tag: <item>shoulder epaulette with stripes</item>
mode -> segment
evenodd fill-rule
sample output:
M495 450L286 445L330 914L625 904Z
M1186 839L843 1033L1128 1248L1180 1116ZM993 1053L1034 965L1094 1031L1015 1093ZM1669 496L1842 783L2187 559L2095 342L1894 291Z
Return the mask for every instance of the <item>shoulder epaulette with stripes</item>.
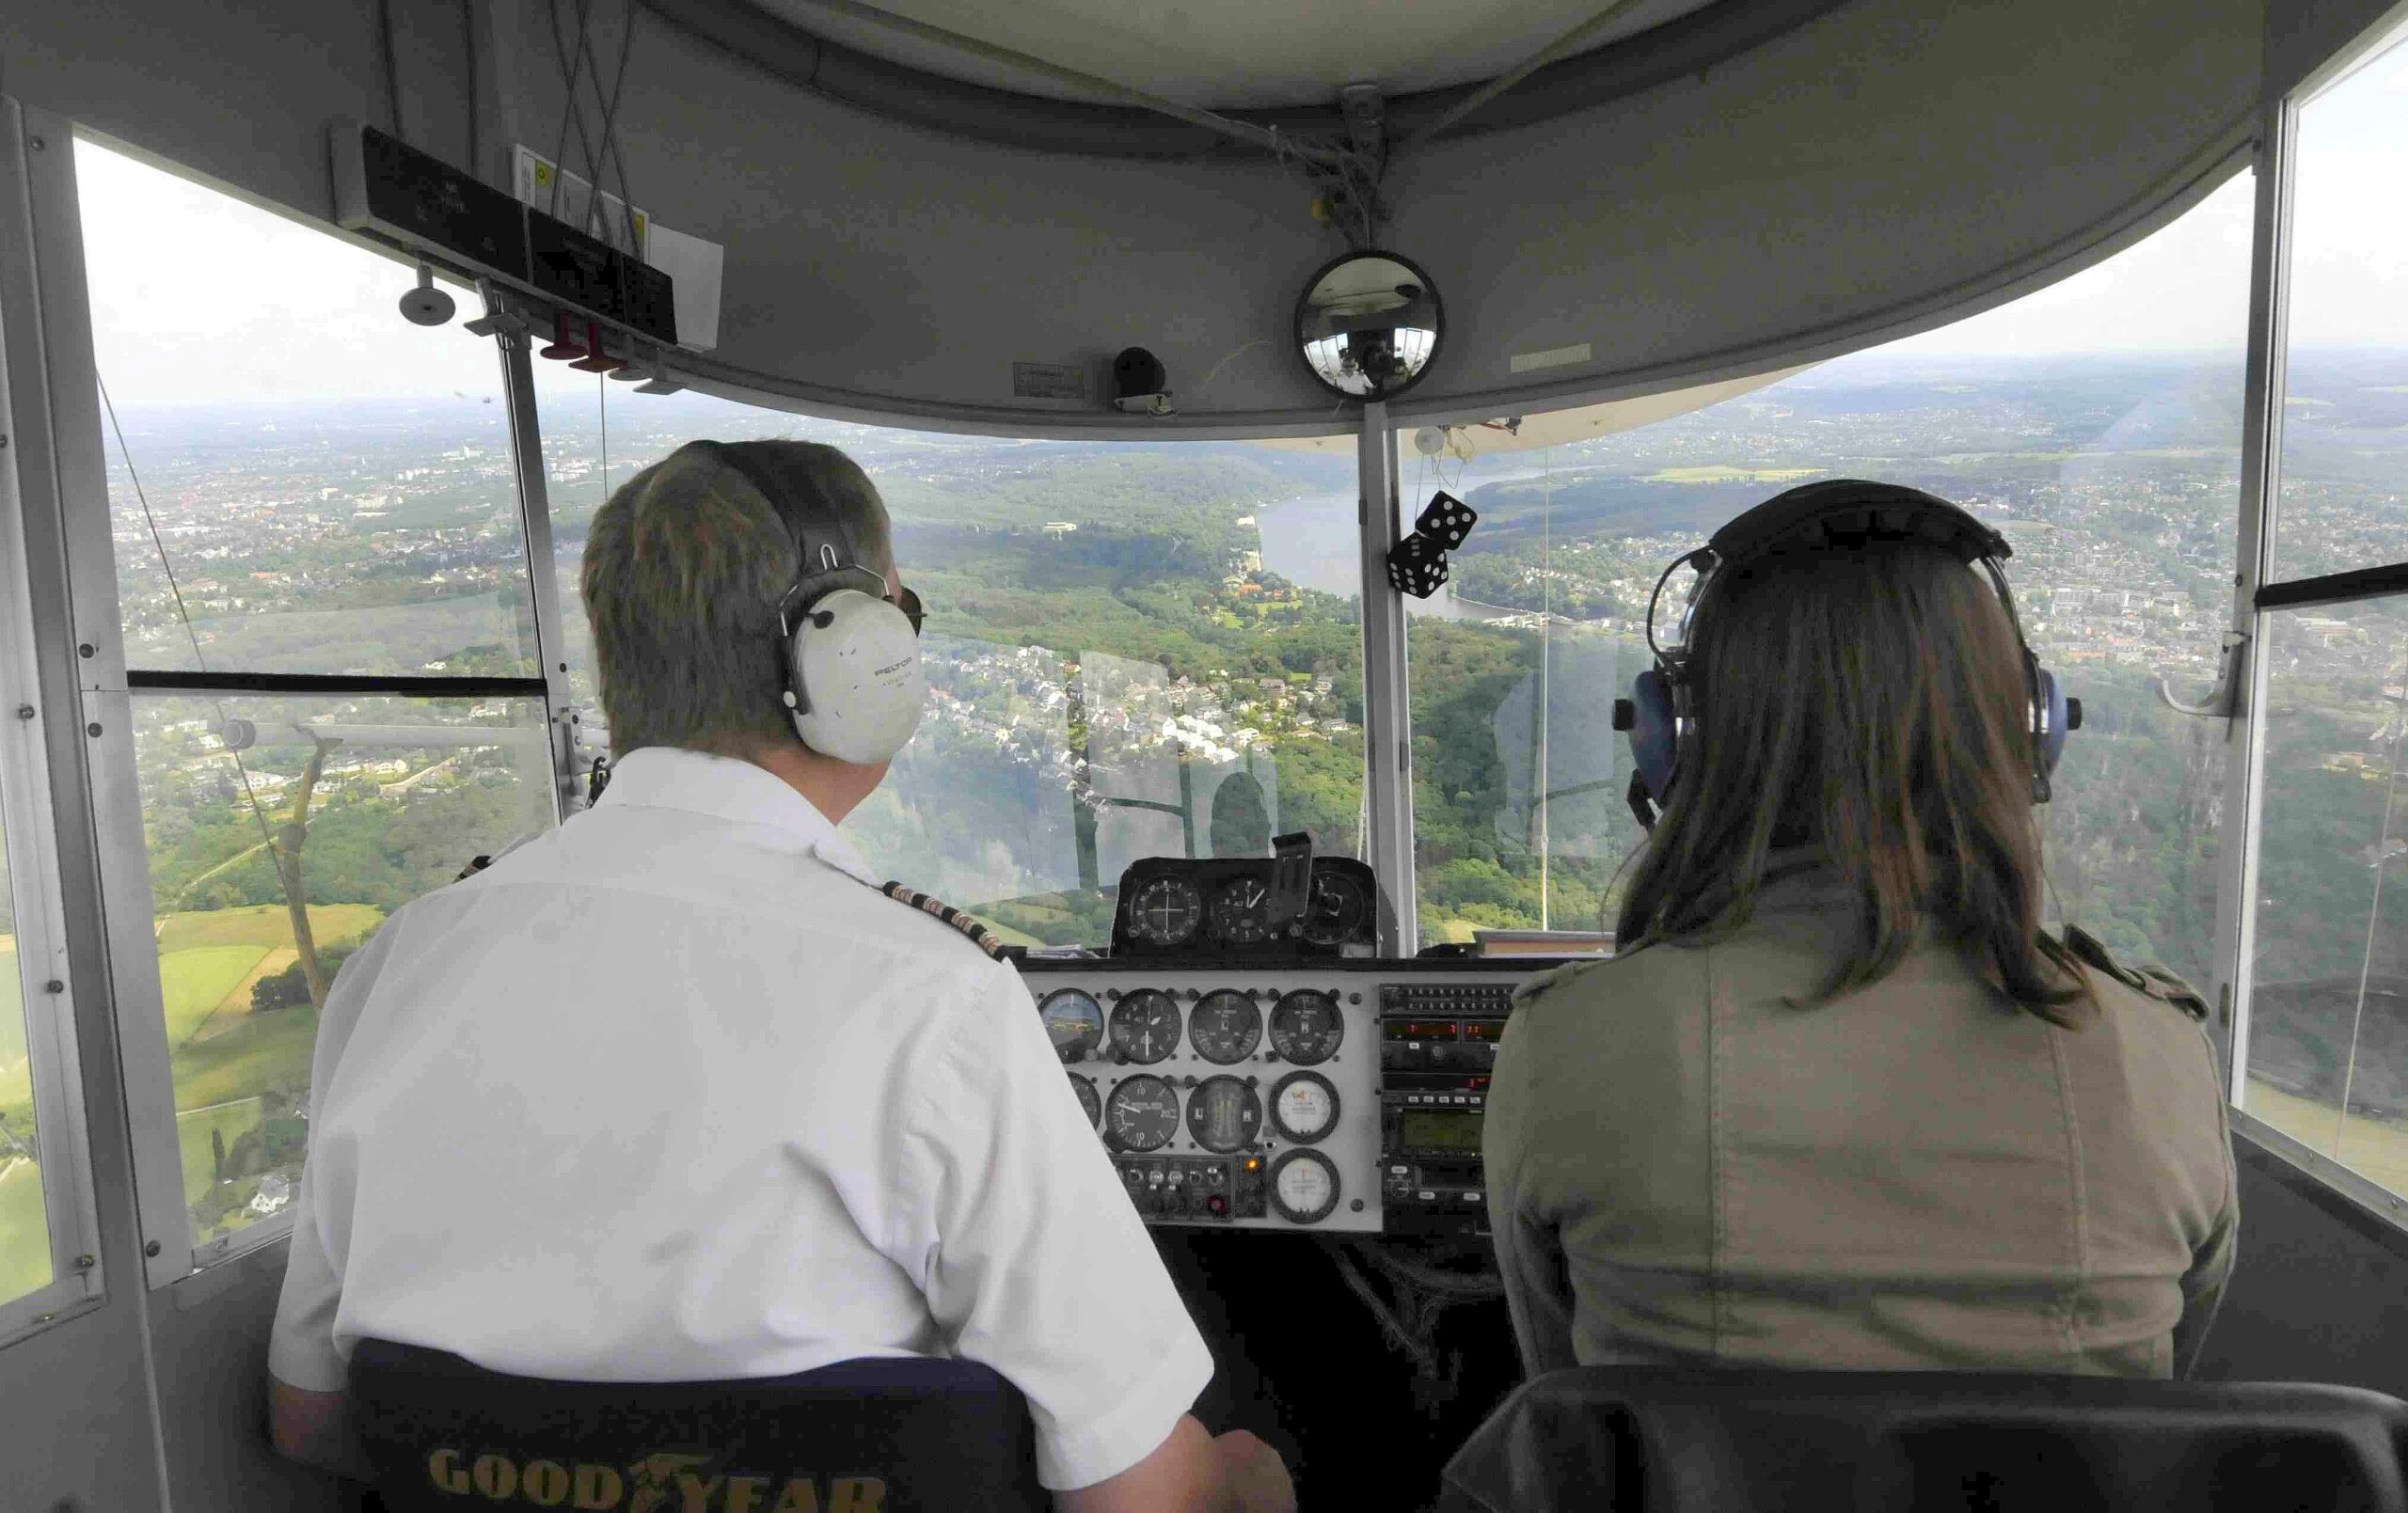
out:
M879 889L888 896L937 918L957 930L993 959L1004 959L1006 944L974 917L940 900L895 881L888 881Z

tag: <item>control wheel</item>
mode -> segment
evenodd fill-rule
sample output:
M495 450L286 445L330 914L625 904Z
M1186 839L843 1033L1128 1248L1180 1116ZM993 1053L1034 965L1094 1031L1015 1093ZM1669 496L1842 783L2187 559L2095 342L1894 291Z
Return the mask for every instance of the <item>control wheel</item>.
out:
M1336 1168L1325 1156L1316 1150L1299 1149L1287 1152L1275 1161L1270 1172L1271 1202L1280 1217L1298 1224L1317 1223L1334 1211L1340 1197L1340 1183Z

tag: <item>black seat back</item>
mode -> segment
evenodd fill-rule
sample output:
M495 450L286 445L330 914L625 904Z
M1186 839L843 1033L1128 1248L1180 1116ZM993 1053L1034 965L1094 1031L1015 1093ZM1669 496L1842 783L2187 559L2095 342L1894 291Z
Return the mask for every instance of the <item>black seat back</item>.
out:
M1024 1398L993 1369L966 1361L874 1358L848 1361L799 1376L757 1380L659 1383L569 1383L489 1372L448 1352L363 1339L351 1361L351 1406L388 1513L458 1513L467 1508L560 1508L593 1513L945 1513L971 1508L1038 1513L1052 1505L1036 1479L1033 1426Z
M1443 1513L1545 1513L1572 1509L1643 1513L1736 1513L1792 1508L1966 1510L1970 1513L2101 1513L2128 1509L2201 1510L2328 1509L2365 1513L2408 1513L2401 1461L2408 1453L2408 1404L2376 1393L2327 1385L2206 1383L1989 1374L1718 1371L1670 1367L1590 1367L1549 1374L1517 1389L1447 1465Z

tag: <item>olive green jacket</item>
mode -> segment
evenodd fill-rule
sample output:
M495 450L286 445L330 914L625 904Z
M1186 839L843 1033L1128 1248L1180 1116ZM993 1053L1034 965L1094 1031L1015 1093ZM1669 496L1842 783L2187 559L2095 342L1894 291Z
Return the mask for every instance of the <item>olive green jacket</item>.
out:
M2216 1062L2196 1001L2174 980L2112 969L2090 972L2104 1014L2079 1032L2052 1027L1984 985L1954 948L1923 938L1887 978L1820 1007L1790 1008L1820 985L1852 921L1830 875L1808 871L1768 884L1750 922L1715 944L1660 944L1547 974L1524 989L1499 1048L1485 1121L1485 1164L1495 1240L1525 1365L1532 1375L1576 1364L1652 1362L1856 1369L1995 1369L2159 1377L2188 1372L2232 1265L2237 1221L2234 1167Z

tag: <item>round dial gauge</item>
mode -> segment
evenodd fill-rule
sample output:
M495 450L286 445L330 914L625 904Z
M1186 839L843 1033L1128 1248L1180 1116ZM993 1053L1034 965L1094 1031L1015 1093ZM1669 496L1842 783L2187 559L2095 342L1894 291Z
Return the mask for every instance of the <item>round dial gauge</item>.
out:
M1155 989L1140 989L1124 996L1111 1011L1109 1033L1114 1050L1126 1061L1148 1064L1158 1063L1172 1054L1180 1044L1181 1031L1180 1011L1168 994Z
M1101 1116L1101 1099L1094 1081L1087 1077L1073 1073L1068 1076L1081 1106L1092 1127L1100 1124Z
M1339 1093L1328 1080L1317 1073L1301 1071L1290 1074L1275 1086L1270 1100L1270 1115L1274 1127L1283 1138L1304 1144L1317 1143L1337 1127L1340 1108Z
M1255 1143L1262 1118L1262 1106L1254 1089L1236 1077L1225 1075L1209 1078L1189 1095L1185 1118L1190 1137L1208 1151L1228 1155Z
M1190 1013L1187 1040L1196 1054L1217 1064L1232 1064L1252 1054L1259 1044L1263 1030L1262 1014L1248 995L1232 990L1219 990L1204 997Z
M1053 1046L1063 1062L1068 1063L1083 1059L1101 1043L1105 1026L1102 1013L1094 997L1075 989L1061 989L1048 995L1039 1005L1039 1014Z
M1338 1205L1340 1188L1337 1170L1327 1158L1315 1150L1291 1150L1275 1162L1270 1174L1272 1203L1282 1218L1297 1223L1314 1223L1328 1216Z
M1259 877L1242 877L1224 886L1214 897L1212 905L1212 922L1216 935L1225 941L1239 944L1255 944L1269 938L1270 927L1266 914L1268 889Z
M1120 1150L1142 1153L1159 1149L1172 1138L1180 1127L1180 1110L1177 1093L1167 1081L1153 1075L1138 1075L1117 1083L1105 1103L1104 1129L1107 1139Z
M1359 879L1347 873L1323 872L1315 875L1303 927L1307 939L1328 947L1362 938L1370 915L1370 903Z
M1278 1001L1269 1019L1269 1035L1272 1047L1282 1058L1300 1065L1312 1065L1326 1061L1339 1049L1344 1035L1344 1020L1335 998L1325 993L1310 990L1290 992Z
M1128 919L1130 933L1137 939L1159 946L1177 945L1196 935L1203 915L1203 902L1196 886L1182 877L1158 876L1143 884L1130 902Z

